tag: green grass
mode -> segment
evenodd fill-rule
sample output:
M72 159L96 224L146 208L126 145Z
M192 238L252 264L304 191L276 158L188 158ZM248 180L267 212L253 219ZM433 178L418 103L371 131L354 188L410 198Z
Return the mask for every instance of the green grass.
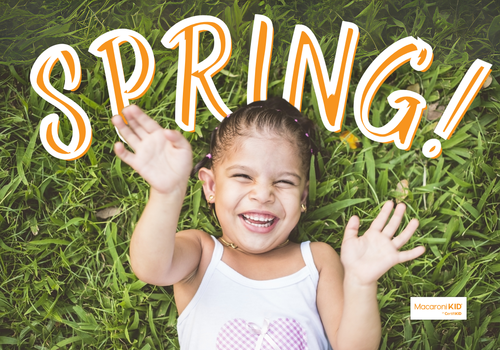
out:
M176 349L176 311L171 287L156 287L139 282L131 271L128 256L129 241L135 225L147 201L149 187L142 178L113 155L112 146L118 139L110 120L111 115L102 63L87 51L92 41L102 34L115 28L128 28L143 34L154 49L157 71L151 88L137 103L164 127L177 128L174 117L177 52L165 48L159 43L166 30L184 18L205 13L220 17L230 28L233 39L232 57L225 69L231 74L218 74L214 81L224 101L232 109L245 102L251 22L255 13L265 14L273 20L275 35L269 95L282 95L288 50L295 24L306 24L320 39L327 66L331 70L342 20L357 23L360 35L343 128L351 131L363 142L360 148L352 150L322 127L309 77L306 81L302 111L318 123L321 134L320 169L312 178L309 211L299 225L298 240L326 241L339 251L344 227L350 215L359 215L366 230L385 200L402 197L396 190L397 183L405 178L409 184L405 222L416 216L420 221L419 229L405 249L424 243L427 249L423 257L395 267L379 280L378 295L383 326L382 349L500 349L500 225L500 84L496 81L500 75L500 6L494 1L441 1L427 4L423 1L286 1L235 3L231 1L191 2L77 2L57 0L44 2L6 1L0 26L0 349ZM401 151L391 144L380 144L361 137L354 121L352 107L354 90L364 70L385 47L407 35L418 36L434 47L434 65L426 73L414 72L407 64L391 75L375 98L371 112L373 125L383 125L394 113L385 99L391 92L417 83L426 101L446 105L472 61L478 57L493 64L493 85L481 91L450 140L443 143L443 155L434 161L423 157L421 150L425 141L434 137L435 121L422 120L410 151ZM65 94L81 105L89 115L93 130L93 145L84 157L70 162L54 159L42 146L38 133L40 120L55 110L32 90L28 82L31 65L44 49L61 42L71 45L79 53L83 71L79 90ZM468 296L467 321L409 321L409 298L413 296ZM201 201L200 182L191 180L179 223L179 229L199 228L211 233L217 232L205 202ZM195 133L185 133L192 145L197 162L208 150L207 137L218 123L200 102ZM128 76L134 64L128 43L122 53ZM61 67L55 66L52 82L62 92ZM104 208L119 208L112 217L100 218L96 214ZM211 51L210 36L203 35L202 57ZM62 138L71 136L70 124L61 117Z

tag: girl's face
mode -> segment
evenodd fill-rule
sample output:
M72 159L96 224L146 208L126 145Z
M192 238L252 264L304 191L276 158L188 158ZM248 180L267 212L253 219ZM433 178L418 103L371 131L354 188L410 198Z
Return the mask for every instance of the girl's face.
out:
M207 199L213 194L217 216L223 231L224 238L250 253L261 253L271 250L285 241L299 220L301 213L301 204L306 202L308 184L296 146L285 138L272 134L258 135L254 133L251 137L238 137L233 148L215 167L214 171L204 168L200 170L200 179L204 181L204 190Z

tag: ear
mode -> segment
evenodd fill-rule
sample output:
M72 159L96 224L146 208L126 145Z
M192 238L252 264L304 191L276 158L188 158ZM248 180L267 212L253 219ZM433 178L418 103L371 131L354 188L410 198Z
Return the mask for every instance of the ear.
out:
M301 198L301 204L306 204L308 195L309 187L309 180L308 180L305 185Z
M207 197L207 202L210 195L216 196L215 195L215 178L213 170L204 167L200 169L199 168L198 175L199 179L203 182L203 185L202 185L205 196L206 199Z

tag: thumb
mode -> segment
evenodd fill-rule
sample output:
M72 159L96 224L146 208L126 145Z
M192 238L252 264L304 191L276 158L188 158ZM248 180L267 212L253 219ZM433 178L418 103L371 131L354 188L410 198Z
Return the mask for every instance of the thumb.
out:
M356 216L352 216L348 222L346 226L344 236L344 240L346 239L357 238L359 226L360 222L358 217Z
M186 139L179 131L167 129L164 129L164 134L167 139L171 142L174 148L189 149L191 147L189 143Z

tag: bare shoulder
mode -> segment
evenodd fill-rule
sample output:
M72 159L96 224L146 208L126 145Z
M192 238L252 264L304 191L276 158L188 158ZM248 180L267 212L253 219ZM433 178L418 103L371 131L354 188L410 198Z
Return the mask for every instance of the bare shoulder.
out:
M175 238L175 244L172 253L172 258L169 269L164 273L158 274L158 268L151 277L144 281L152 284L166 286L190 279L200 270L200 266L207 260L207 255L212 255L214 243L209 234L199 230L187 230L177 232Z
M343 271L339 256L335 250L328 244L323 242L312 242L310 245L314 261L320 275L323 270L328 270L332 269Z
M194 230L181 231L183 232L187 232L195 237L200 243L202 251L202 255L203 254L209 253L210 257L212 255L215 244L213 239L211 235L203 231L199 230L196 230L192 229Z
M201 245L210 243L211 242L213 246L213 239L212 241L211 235L203 231L195 229L190 229L186 230L180 231L176 233L176 238L179 238L193 241L194 242L200 243Z
M175 254L183 255L187 254L198 257L196 263L192 266L192 270L181 280L188 281L192 280L193 276L197 274L207 266L213 253L215 244L210 234L200 230L190 229L191 230L179 231L176 235L176 247L177 251L173 253Z
M174 252L174 257L176 253L177 254L182 255L188 254L200 257L196 265L200 263L207 254L212 254L214 247L214 242L210 234L203 231L194 229L187 230L176 232L176 252Z
M192 299L196 293L199 287L212 258L213 252L215 247L215 243L210 234L199 230L185 230L177 233L176 240L189 240L196 243L198 255L198 259L194 265L190 267L189 272L186 274L174 284L174 295L178 312L180 315Z

